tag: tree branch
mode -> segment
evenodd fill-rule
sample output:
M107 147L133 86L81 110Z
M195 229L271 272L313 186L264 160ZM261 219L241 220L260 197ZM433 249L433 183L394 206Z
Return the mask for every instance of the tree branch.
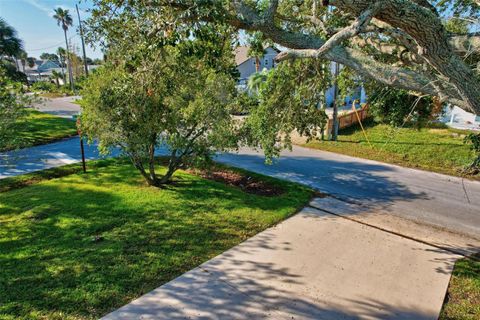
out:
M270 0L270 2L267 12L266 10L265 19L266 21L273 22L274 18L278 8L278 0Z

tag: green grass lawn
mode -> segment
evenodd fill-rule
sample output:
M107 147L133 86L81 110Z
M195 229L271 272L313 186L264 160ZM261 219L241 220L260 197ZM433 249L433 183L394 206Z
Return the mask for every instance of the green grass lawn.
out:
M66 137L72 136L77 134L76 125L74 121L45 113L40 112L33 109L27 109L27 114L20 122L15 132L17 139L7 146L5 150L20 148L46 143Z
M444 304L439 320L446 320L460 319L465 320L475 320L480 319L480 254L476 255L477 260L465 258L458 261L456 263L448 289L446 303Z
M475 155L463 141L466 131L443 128L423 128L419 130L412 128L395 129L387 125L375 124L370 120L365 123L366 133L373 147L368 144L360 128L356 126L341 130L337 142L327 141L312 141L303 146L369 159L376 160L413 168L460 176L462 169L473 161Z
M245 193L240 189L183 172L176 174L177 182L163 189L148 187L129 163L111 160L104 166L89 166L90 172L86 174L73 173L59 178L40 177L27 186L17 185L0 193L0 319L95 319L168 281L293 214L309 200L313 192L302 186L265 177L258 178L280 186L285 191L281 196L268 197ZM12 183L27 181L18 178L8 180Z

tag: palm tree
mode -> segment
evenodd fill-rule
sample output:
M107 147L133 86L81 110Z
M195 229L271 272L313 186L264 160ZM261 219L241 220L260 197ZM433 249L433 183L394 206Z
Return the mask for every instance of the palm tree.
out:
M64 48L60 47L58 47L57 52L56 52L59 58L59 62L61 67L62 72L62 76L64 84L66 84L66 79L64 69L65 59L66 55L66 51Z
M17 37L17 33L15 29L8 24L0 17L0 56L14 57L19 55L23 49L23 45L22 40Z
M59 80L59 78L62 78L62 74L56 71L57 70L52 70L52 74L51 79L52 77L58 89L60 87Z
M257 72L261 71L260 70L260 60L265 54L265 49L263 45L262 36L260 33L256 32L250 37L248 41L249 47L248 56L250 57L254 57L256 61L255 63L256 71Z
M247 85L250 91L256 94L258 94L263 85L267 78L268 74L267 70L265 69L260 72L257 72L253 74L249 77Z
M69 80L71 85L71 89L74 90L73 77L69 59L68 47L69 48L67 35L67 31L70 26L72 26L73 22L72 18L68 10L59 7L55 9L54 10L55 14L54 14L53 18L56 19L58 25L61 26L64 32L65 41L66 45L66 57L67 67L69 74Z
M28 56L27 52L22 50L22 51L19 56L22 66L23 73L26 73L25 68L25 67L27 64L27 60Z
M17 33L15 29L11 26L4 20L0 17L0 57L8 57L15 65L17 71L20 71L20 69L17 58L18 58L20 54L23 50L23 45L22 40L17 37Z

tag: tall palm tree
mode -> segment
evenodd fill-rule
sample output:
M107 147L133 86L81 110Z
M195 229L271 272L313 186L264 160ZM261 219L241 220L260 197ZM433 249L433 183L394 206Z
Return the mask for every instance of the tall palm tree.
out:
M68 50L69 46L68 44L67 31L70 26L72 26L73 22L72 18L68 10L66 9L62 9L61 7L57 7L59 8L54 9L55 14L54 14L53 18L56 19L58 25L61 26L64 32L65 41L66 45L66 57L67 67L69 74L69 80L71 85L71 89L74 90L73 76L71 68Z

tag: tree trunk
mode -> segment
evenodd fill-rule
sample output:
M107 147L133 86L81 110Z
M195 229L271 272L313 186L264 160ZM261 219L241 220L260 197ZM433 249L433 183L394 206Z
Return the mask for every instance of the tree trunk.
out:
M73 91L75 90L73 77L70 60L69 55L69 50L67 34L65 28L64 30L64 35L66 43L66 60L67 68L69 75L69 79L72 92Z
M130 158L134 166L140 173L143 177L147 183L148 185L157 187L159 186L158 181L156 181L152 180L150 176L146 171L141 160L141 159L138 158L131 155L130 154Z
M260 70L260 59L257 55L255 58L256 62L255 69L256 67L256 69L257 74Z
M159 186L160 184L155 171L155 150L156 134L154 134L151 139L151 142L148 149L149 157L149 171L150 179L153 183L154 186Z
M14 62L16 67L16 71L19 72L20 72L20 69L17 58L13 56L12 57L12 58Z

